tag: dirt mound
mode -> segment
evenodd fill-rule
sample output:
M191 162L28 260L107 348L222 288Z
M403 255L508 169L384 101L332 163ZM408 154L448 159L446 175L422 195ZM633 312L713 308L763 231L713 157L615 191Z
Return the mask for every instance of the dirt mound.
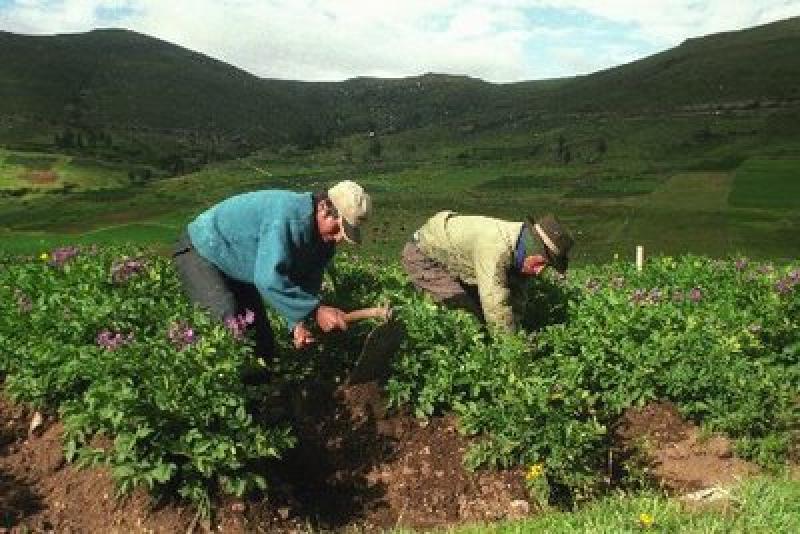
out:
M245 501L224 498L212 523L226 532L303 532L311 525L320 530L338 530L352 527L365 531L378 531L393 526L430 527L472 520L490 520L524 514L527 506L519 506L527 497L521 470L469 473L461 463L467 440L458 433L453 416L422 422L405 414L387 415L380 391L375 384L360 384L316 396L295 423L299 444L284 460L263 466L270 479L270 494ZM1 446L0 459L0 527L23 525L35 531L108 532L201 532L210 530L213 525L198 519L192 508L168 503L155 507L142 491L117 501L107 468L79 469L65 464L61 445L61 424L48 419L35 435L27 436L32 414L3 399L0 405Z
M115 488L108 469L79 469L65 465L62 437L63 429L60 423L45 418L44 424L35 433L29 433L30 423L33 414L0 397L0 426L3 430L3 445L0 451L0 528L21 524L36 532L54 531L61 532L108 532L111 527L120 532L143 531L149 524L159 532L178 532L182 527L184 532L192 517L190 510L178 507L165 507L159 510L154 510L147 495L139 491L121 501L115 500Z
M654 403L642 408L629 409L620 420L615 431L617 446L624 456L634 455L644 460L649 469L649 474L661 487L674 492L692 491L733 484L738 479L759 472L756 465L734 457L730 439L718 435L704 436L699 428L683 419L675 406L669 403Z

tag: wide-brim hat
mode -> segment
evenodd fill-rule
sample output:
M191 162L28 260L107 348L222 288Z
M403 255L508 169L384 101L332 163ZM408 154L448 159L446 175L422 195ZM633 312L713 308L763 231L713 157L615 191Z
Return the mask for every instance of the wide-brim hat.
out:
M328 197L336 210L340 218L343 237L350 243L361 244L362 239L360 226L363 221L367 219L371 211L371 198L358 183L349 180L337 183L328 190Z
M530 226L532 234L541 241L550 266L563 275L568 267L569 259L568 255L570 250L574 244L574 240L571 234L555 216L551 214L547 214L539 218L528 216L528 222Z

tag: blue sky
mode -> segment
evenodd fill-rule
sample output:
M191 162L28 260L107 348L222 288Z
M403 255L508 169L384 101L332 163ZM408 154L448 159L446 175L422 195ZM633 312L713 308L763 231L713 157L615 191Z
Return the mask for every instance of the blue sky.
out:
M71 33L106 27L127 28L202 52L263 77L303 80L340 80L357 76L403 77L432 72L467 75L495 82L522 81L584 74L626 63L677 45L687 38L748 27L800 15L800 0L357 0L0 0L0 30L29 34Z

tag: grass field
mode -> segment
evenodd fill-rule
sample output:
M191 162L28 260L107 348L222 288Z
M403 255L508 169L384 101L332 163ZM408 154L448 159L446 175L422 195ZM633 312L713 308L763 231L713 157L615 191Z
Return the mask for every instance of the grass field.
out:
M800 211L800 172L798 172L800 161L789 159L750 159L736 170L730 201L731 206L742 207Z
M431 214L446 209L519 220L528 214L557 213L577 236L575 263L606 261L616 254L632 256L635 245L645 245L648 255L692 252L715 256L740 254L783 261L800 256L800 238L793 229L800 227L800 140L783 122L778 142L768 129L772 117L716 117L612 120L605 118L545 121L473 134L434 128L382 137L383 152L380 160L367 156L369 137L355 136L339 140L333 147L312 152L265 151L237 160L213 164L196 173L132 186L119 166L48 154L0 152L1 185L19 184L21 169L57 171L59 183L76 183L71 192L0 198L0 249L33 254L44 247L77 242L135 242L170 243L193 216L219 200L236 193L267 187L315 191L347 178L358 180L372 193L376 212L367 225L367 240L360 252L373 258L395 259L410 234ZM573 148L568 164L555 158L554 149L562 142ZM598 152L597 139L604 139L604 149Z
M676 124L656 125L594 124L591 129L557 130L535 136L534 146L552 147L557 135L567 135L582 150L567 164L555 160L548 148L526 151L531 136L517 134L489 135L472 141L435 139L411 152L407 136L386 139L387 153L380 161L363 157L365 139L351 138L328 150L309 153L262 152L243 159L214 164L192 174L132 186L116 167L49 154L2 152L1 169L27 172L59 170L59 178L70 170L84 177L72 190L50 193L36 191L17 197L0 197L0 253L38 255L59 245L127 242L156 244L164 253L194 215L231 194L262 188L282 188L310 191L323 189L347 177L358 180L373 194L375 213L367 224L366 241L359 253L383 262L396 261L406 239L426 218L438 210L447 209L519 220L527 214L556 213L567 223L577 238L572 264L607 262L616 255L633 261L635 245L644 245L647 255L697 253L714 257L741 255L783 262L800 258L798 188L800 173L800 143L749 144L736 135L731 143L716 142L703 148L692 144L694 126L682 120ZM550 511L523 521L459 527L448 531L457 534L552 532L792 532L798 530L798 481L769 478L748 482L735 490L730 512L687 511L680 503L659 493L609 496L570 513ZM614 134L607 153L598 159L590 150L593 136ZM644 527L642 513L653 522ZM712 127L723 133L723 124Z
M126 185L129 181L128 174L130 165L104 162L64 155L14 151L0 149L0 194L16 196L61 190L74 190L115 189Z

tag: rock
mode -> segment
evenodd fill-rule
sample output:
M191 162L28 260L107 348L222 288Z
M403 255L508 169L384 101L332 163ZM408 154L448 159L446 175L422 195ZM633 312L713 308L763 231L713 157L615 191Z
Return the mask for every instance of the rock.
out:
M33 416L29 428L29 433L28 431L29 438L37 435L37 431L43 426L44 419L41 413L38 410Z
M508 517L514 519L522 518L530 514L530 504L525 500L519 499L517 500L513 500L509 505L509 510Z

